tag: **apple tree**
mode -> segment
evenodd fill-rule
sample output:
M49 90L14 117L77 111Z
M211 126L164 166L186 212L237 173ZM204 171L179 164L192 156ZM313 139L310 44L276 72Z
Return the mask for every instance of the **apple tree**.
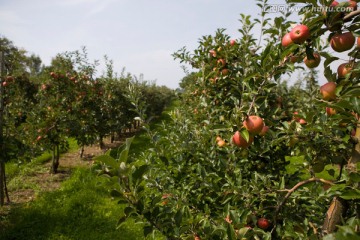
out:
M294 7L293 2L306 4L299 13L303 17L299 24L289 20L291 13L285 11L271 21L265 9L271 7L265 0L256 2L262 10L259 20L241 14L240 39L231 39L222 28L213 35L205 36L200 39L198 48L190 53L185 47L174 54L175 58L192 66L197 72L192 82L187 82L180 107L170 113L171 123L164 123L159 132L147 128L153 146L140 156L129 155L131 138L126 144L118 160L110 156L99 158L108 167L103 169L106 174L112 176L112 195L121 198L120 202L128 204L119 222L132 218L144 224L144 236L158 232L170 239L274 239L283 238L317 239L323 236L332 239L357 235L359 227L358 205L359 195L358 185L359 181L358 165L359 151L359 63L359 48L354 46L358 30L359 14L351 0L334 6L339 14L329 11L316 11L321 7L330 7L333 1L286 1L288 7ZM298 91L283 84L282 79L295 70L309 71L305 78L307 85L305 90ZM332 65L340 58L330 50L345 52L349 58L346 69L351 69L343 75L341 69L337 74ZM324 75L328 82L325 86L317 87L315 76ZM252 33L257 25L261 30L260 38L256 39ZM316 73L314 69L322 63L325 71ZM348 46L338 46L344 41ZM349 32L342 41L342 34Z

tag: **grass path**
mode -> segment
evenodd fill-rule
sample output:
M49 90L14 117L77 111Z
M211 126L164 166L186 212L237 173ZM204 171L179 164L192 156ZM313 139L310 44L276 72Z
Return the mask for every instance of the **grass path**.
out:
M50 165L46 161L46 157L16 169L10 163L9 167L11 179L8 184L11 203L0 209L0 240L17 239L47 239L71 239L75 240L88 239L141 239L140 228L131 223L124 225L121 229L116 229L116 224L124 206L119 205L109 197L107 190L99 184L99 179L91 168L92 158L105 152L96 146L86 147L85 152L86 156L85 160L79 159L76 145L67 153L61 155L59 173L54 175L48 174ZM119 141L113 144L106 143L107 148L113 148L120 145L124 141Z

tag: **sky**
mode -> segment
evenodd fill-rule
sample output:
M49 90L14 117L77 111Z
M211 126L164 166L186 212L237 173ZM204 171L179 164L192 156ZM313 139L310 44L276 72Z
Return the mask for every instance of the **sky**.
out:
M87 48L89 59L103 61L104 54L114 62L114 70L120 73L125 66L127 72L137 76L143 74L145 80L155 81L159 85L165 85L171 88L177 88L179 82L185 75L179 61L173 59L171 54L185 46L190 50L195 49L198 44L198 40L204 35L214 34L218 28L226 28L225 32L235 39L241 36L237 31L241 27L239 21L240 13L256 16L261 12L255 0L114 0L0 0L0 35L10 39L15 45L39 56L45 65L49 65L53 57L62 52L80 50L83 46ZM275 4L284 4L284 0L268 1ZM99 73L103 71L100 66Z

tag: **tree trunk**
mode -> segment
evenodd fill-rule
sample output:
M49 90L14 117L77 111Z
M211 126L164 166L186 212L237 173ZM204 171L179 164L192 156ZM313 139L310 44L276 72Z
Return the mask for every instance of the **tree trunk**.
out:
M111 142L112 144L115 140L115 133L113 131L111 134Z
M80 155L79 153L81 160L83 158L84 150L84 146L82 145L80 149Z
M342 222L342 219L345 214L347 209L347 202L339 197L334 197L326 214L326 216L322 229L322 234L325 235L334 232L339 224Z
M3 206L4 205L5 195L5 175L4 177L5 171L5 164L1 159L0 166L0 206Z
M103 140L103 136L99 136L99 148L102 149L105 147Z
M50 171L50 173L55 174L56 174L58 170L60 155L59 146L58 144L54 146L53 145L52 154L52 165Z

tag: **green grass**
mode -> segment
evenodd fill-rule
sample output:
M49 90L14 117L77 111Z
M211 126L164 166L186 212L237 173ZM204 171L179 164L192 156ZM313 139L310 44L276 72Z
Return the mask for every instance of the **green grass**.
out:
M143 239L141 226L136 225L132 222L128 222L118 229L116 229L116 224L122 213L124 205L120 205L114 200L110 198L108 193L103 186L99 185L99 178L89 169L79 168L72 174L71 178L63 183L60 189L50 192L40 194L36 201L31 202L24 206L13 208L7 219L3 220L2 225L6 226L4 230L0 231L0 239L7 240L14 239L41 240L39 239L53 240L64 239L83 240L99 239L104 240L109 239Z

